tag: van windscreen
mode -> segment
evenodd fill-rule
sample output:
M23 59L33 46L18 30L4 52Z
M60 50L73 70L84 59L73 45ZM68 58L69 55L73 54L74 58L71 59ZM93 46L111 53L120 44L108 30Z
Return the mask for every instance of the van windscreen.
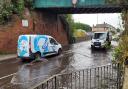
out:
M94 37L92 38L97 39L101 39L102 40L106 38L106 33L94 33Z

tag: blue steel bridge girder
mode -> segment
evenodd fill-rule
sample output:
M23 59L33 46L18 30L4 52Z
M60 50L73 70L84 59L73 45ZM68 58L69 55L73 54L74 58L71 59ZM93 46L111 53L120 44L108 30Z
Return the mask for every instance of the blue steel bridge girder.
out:
M107 0L76 0L77 2L75 6L72 4L73 3L71 2L75 0L36 0L34 1L34 5L35 9L37 9L45 11L50 11L55 13L66 14L84 13L119 13L124 9L128 9L128 4L123 5L121 4L114 4L106 3Z
M75 14L88 13L122 13L120 12L124 9L128 9L128 5L127 7L115 6L113 7L93 7L79 8L37 8L35 9L40 10L48 12L50 11L51 12L59 14Z

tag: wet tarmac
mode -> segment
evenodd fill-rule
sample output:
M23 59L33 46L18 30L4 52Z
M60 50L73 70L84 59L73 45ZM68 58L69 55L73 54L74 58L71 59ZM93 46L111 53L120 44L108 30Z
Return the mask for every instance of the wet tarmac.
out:
M0 62L0 69L1 69L0 73L0 77L7 76L5 75L10 75L1 79L0 80L0 89L2 88L5 89L27 89L32 87L50 77L53 75L60 73L65 73L82 69L85 69L89 67L93 67L97 66L106 65L111 63L113 49L105 50L101 49L91 50L90 44L92 43L90 41L86 41L86 42L77 43L69 46L65 48L62 54L58 56L54 56L48 57L40 62L37 62L31 65L28 64L30 63L21 63L19 59L14 59L3 61ZM116 42L113 42L112 45L114 44L115 46L117 45ZM13 74L11 75L9 74Z

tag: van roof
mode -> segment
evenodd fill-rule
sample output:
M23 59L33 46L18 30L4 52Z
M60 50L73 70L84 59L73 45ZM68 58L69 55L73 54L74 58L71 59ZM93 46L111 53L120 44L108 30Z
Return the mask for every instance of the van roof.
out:
M48 38L52 38L52 36L46 35L42 35L38 34L40 35L36 34L26 34L22 35L19 36L47 36Z

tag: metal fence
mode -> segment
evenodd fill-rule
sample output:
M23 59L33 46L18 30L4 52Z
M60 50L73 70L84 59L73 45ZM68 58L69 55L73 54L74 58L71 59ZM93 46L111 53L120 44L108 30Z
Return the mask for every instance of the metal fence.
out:
M89 68L84 70L76 71L71 73L63 74L56 75L52 77L40 84L39 84L33 88L31 89L120 89L122 88L123 80L123 69L125 69L118 64L110 64L112 65L108 65L94 68Z

